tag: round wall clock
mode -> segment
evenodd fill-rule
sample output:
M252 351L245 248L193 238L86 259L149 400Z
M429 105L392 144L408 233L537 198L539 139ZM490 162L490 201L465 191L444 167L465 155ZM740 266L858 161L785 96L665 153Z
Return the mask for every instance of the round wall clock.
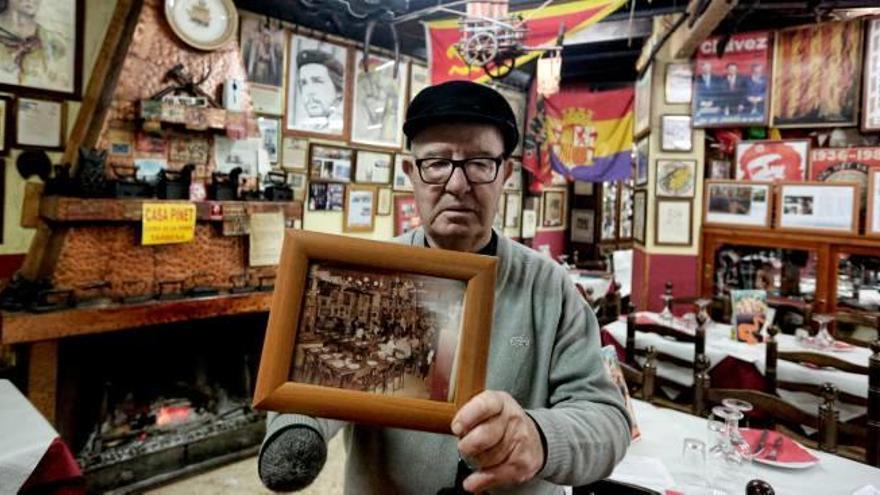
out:
M172 29L179 38L189 45L195 48L208 51L217 49L234 38L238 24L238 14L232 0L165 0L165 11L166 17Z

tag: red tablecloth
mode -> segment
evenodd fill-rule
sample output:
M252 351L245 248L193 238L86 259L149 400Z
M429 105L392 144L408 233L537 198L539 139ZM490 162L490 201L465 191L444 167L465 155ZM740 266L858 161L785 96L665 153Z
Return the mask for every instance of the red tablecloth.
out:
M67 445L60 438L56 438L51 444L36 467L22 487L19 493L23 495L51 494L58 495L73 495L86 494L85 481L79 466Z

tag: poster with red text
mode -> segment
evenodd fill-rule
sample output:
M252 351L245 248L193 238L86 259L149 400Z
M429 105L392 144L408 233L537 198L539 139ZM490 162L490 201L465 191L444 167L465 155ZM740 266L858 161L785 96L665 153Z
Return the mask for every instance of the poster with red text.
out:
M859 184L861 188L862 200L860 204L864 205L867 193L869 169L880 168L880 147L856 147L854 148L821 148L813 149L810 154L810 180L825 182L854 182Z

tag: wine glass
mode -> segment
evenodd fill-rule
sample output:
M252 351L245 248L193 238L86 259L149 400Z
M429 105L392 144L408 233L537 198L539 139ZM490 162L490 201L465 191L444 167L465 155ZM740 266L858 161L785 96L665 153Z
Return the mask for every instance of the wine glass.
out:
M734 398L723 398L721 402L723 406L736 410L742 413L744 417L744 423L747 427L748 419L748 413L753 410L753 405L746 401Z
M835 340L828 330L828 324L834 320L833 316L825 314L817 314L813 316L813 320L819 324L819 329L814 340L816 347L822 349L826 349L832 346Z
M708 310L709 306L713 303L711 299L703 298L699 298L694 303L698 309L697 316L697 322L704 322L704 328L708 328L708 327L711 322L711 317Z
M671 304L674 297L670 293L665 293L660 296L663 302L663 309L659 315L661 319L667 322L671 323L673 319L673 314L671 310Z

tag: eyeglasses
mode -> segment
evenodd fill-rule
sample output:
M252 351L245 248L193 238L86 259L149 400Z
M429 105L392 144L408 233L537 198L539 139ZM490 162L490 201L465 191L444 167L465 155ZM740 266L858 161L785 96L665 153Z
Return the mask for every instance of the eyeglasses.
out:
M416 159L415 163L419 171L420 178L424 183L433 185L446 184L458 166L462 169L468 182L472 184L485 184L494 182L497 177L500 166L503 162L504 158L500 155L495 157L473 157L461 160L431 157Z

